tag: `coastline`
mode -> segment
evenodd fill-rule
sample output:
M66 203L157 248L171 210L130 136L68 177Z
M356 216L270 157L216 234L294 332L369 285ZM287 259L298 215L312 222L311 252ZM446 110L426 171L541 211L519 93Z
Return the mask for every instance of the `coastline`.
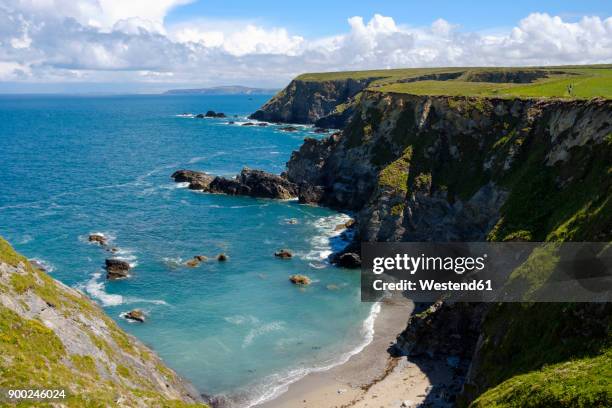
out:
M287 391L272 400L256 405L257 408L307 408L360 407L371 406L372 402L379 406L387 406L392 402L398 402L397 407L405 401L415 403L424 400L431 383L429 377L415 364L408 362L405 357L392 357L387 350L395 341L396 337L405 327L414 306L412 302L404 298L395 297L381 300L381 309L374 323L374 332L372 341L359 352L350 357L346 362L333 367L326 371L312 372L288 386Z

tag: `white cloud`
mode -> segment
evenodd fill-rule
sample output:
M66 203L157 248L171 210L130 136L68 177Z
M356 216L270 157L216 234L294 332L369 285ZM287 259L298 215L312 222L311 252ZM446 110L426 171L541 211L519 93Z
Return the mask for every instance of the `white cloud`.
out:
M7 3L5 7L9 10L19 11L30 15L48 19L57 18L71 18L86 26L96 27L102 29L111 29L117 23L123 20L139 21L148 29L154 27L159 30L163 30L163 20L170 10L178 6L190 3L194 0L56 0L11 0L0 2L0 4Z
M26 34L25 34L21 37L17 37L11 38L10 43L12 47L17 49L28 48L31 44L32 41L30 37Z
M4 61L0 61L0 80L8 81L11 80L18 80L29 76L31 72L29 67L15 62Z
M297 55L304 40L301 36L292 36L283 28L276 28L266 29L249 22L226 22L222 24L213 24L205 21L178 25L170 29L169 37L182 44L195 43L207 47L219 48L232 56L241 56L249 54L274 54Z
M571 64L612 62L612 18L585 17L575 22L568 22L559 17L538 13L528 15L512 29L485 34L463 31L451 22L439 18L427 27L412 27L398 24L393 18L376 14L368 22L358 16L348 18L348 30L331 37L308 39L290 32L282 27L268 27L256 21L228 21L196 19L173 25L164 24L167 12L191 0L164 0L155 2L148 0L0 0L0 81L57 82L61 81L175 83L187 84L240 83L280 86L297 74L308 71L350 70L400 67Z

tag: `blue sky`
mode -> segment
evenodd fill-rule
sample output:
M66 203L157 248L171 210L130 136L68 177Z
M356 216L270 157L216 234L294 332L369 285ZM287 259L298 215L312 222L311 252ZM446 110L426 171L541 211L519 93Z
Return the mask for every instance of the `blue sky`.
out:
M265 87L283 87L292 77L305 72L416 67L465 66L519 66L612 63L612 1L536 1L516 0L508 2L480 1L354 1L312 0L307 2L226 0L221 2L180 0L0 0L0 92L156 92L171 88L238 84Z
M473 31L512 27L520 19L534 12L545 12L563 17L569 21L574 21L585 15L605 17L612 15L612 0L585 0L579 1L555 0L469 1L430 0L424 1L408 1L388 0L384 1L312 0L299 2L262 0L254 1L225 0L221 2L201 1L178 7L170 12L166 20L171 23L191 19L195 16L224 19L250 19L291 28L303 35L311 36L332 35L344 29L348 17L355 15L370 16L376 13L393 17L398 22L418 26L428 25L439 17L460 25L463 29Z

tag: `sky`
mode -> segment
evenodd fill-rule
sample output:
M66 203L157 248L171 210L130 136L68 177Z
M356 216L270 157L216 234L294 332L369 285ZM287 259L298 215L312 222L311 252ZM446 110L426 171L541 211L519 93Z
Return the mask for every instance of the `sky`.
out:
M160 92L166 89L240 84L249 86L280 88L298 74L305 72L413 67L458 66L513 66L612 63L612 2L608 0L558 1L514 0L510 2L478 1L384 1L310 0L306 2L225 0L214 2L203 0L0 0L0 93L22 93L55 92L82 93Z

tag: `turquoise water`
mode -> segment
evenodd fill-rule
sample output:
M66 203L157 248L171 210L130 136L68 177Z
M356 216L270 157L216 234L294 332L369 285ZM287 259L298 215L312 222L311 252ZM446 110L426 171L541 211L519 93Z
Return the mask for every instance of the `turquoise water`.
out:
M294 201L279 201L203 194L182 188L168 177L176 169L187 168L231 176L245 166L281 173L292 150L297 149L305 136L314 136L308 127L296 133L283 133L276 127L241 127L239 121L266 101L267 96L114 96L110 97L4 96L0 98L0 233L25 255L48 264L52 276L87 293L126 330L154 349L168 365L193 383L202 393L227 395L235 406L247 406L281 392L284 385L309 371L332 365L363 344L368 332L370 306L359 303L359 274L329 266L324 259L332 247L344 244L335 227L347 217L327 209L301 205ZM109 253L85 241L88 233L101 232L109 237L121 256L135 265L130 279L105 283L102 265ZM223 251L231 257L228 263L210 261L192 270L181 265L197 253L212 257ZM185 112L201 113L210 109L227 113L238 123L230 125L227 119L197 119L179 116ZM131 324L120 317L122 312L139 307L149 315L146 324ZM303 272L315 281L310 287L300 289L288 283L288 275ZM288 247L298 256L290 260L274 259L274 251Z

